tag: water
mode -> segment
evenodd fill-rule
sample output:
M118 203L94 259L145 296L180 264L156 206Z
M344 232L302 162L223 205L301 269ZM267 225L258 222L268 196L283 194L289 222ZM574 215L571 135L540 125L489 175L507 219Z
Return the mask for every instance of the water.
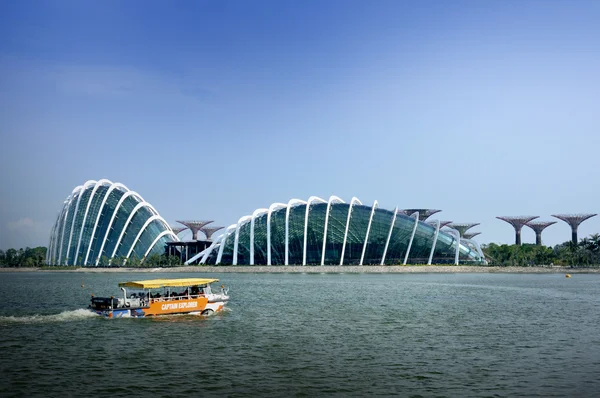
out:
M116 295L118 281L163 277L192 277L200 274L1 273L0 292L0 396L183 396L377 396L498 397L597 396L600 389L600 275L575 274L570 280L558 274L213 274L229 287L232 299L227 311L210 317L183 316L149 319L102 319L85 311L91 295Z

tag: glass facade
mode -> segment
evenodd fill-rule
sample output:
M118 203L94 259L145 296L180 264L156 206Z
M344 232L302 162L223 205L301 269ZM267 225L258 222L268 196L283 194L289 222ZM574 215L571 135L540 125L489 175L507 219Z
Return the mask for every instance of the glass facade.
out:
M46 263L56 265L77 265L84 266L111 265L122 265L126 259L135 257L142 260L150 254L163 254L166 243L179 240L164 219L139 195L123 185L105 179L97 181L87 181L84 185L76 187L70 196L66 199L53 227Z
M349 203L345 203L335 196L328 201L313 197L306 202L294 199L285 206L272 207L270 222L266 209L257 210L253 216L242 217L236 226L215 240L212 245L194 260L209 264L255 265L359 265L428 264L430 259L433 264L454 263L458 246L460 264L484 264L485 260L479 251L469 245L457 241L454 235L441 230L436 234L436 227L399 212L364 205L355 198Z

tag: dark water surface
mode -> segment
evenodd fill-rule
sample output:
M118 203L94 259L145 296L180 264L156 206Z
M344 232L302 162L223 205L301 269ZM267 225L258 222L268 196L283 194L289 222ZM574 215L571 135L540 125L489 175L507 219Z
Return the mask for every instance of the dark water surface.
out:
M357 396L374 395L474 397L499 396L503 397L600 396L600 275L578 274L569 279L557 274L214 274L230 289L229 310L211 317L179 316L151 319L102 319L86 311L90 293L105 295L118 294L117 282L162 277L193 277L199 274L2 273L0 287L0 396L124 396Z

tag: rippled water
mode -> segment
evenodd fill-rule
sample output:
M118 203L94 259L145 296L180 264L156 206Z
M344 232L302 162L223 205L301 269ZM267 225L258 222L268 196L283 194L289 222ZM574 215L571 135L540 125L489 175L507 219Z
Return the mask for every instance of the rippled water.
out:
M247 396L379 395L476 397L495 396L598 396L600 386L600 275L578 274L569 279L557 274L233 274L213 274L229 287L232 300L227 311L211 317L183 316L149 319L101 319L85 311L91 293L98 295L118 294L118 281L160 277L191 277L199 274L156 274L1 273L0 296L0 396Z

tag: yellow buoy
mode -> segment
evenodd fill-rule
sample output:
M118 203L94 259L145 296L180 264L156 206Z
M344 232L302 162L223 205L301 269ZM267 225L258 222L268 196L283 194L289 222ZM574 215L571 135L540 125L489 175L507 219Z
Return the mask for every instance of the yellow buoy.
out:
M570 274L566 274L565 277L567 278L571 278L571 275Z

